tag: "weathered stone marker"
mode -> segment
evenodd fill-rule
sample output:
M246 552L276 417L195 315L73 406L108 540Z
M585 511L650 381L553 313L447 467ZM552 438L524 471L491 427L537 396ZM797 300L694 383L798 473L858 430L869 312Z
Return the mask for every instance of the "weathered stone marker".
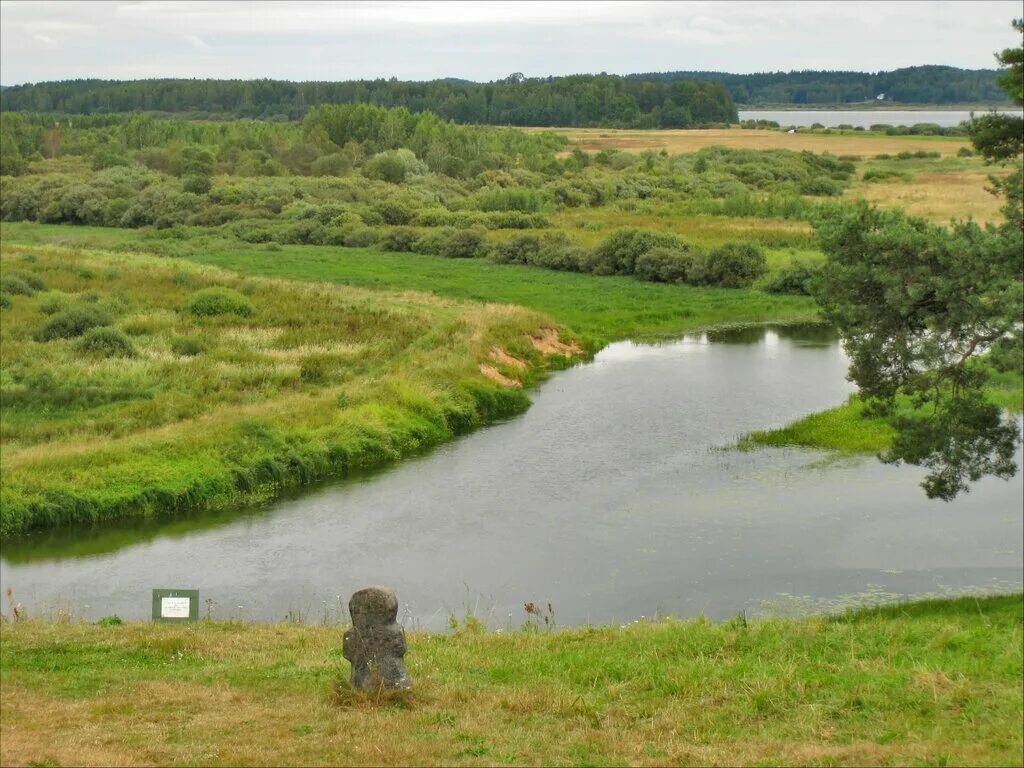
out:
M398 602L395 593L389 588L376 586L363 589L354 593L349 602L349 609L352 621L352 628L345 632L343 642L343 655L352 665L351 680L353 687L360 690L407 690L413 687L403 660L407 647L404 630L397 622Z

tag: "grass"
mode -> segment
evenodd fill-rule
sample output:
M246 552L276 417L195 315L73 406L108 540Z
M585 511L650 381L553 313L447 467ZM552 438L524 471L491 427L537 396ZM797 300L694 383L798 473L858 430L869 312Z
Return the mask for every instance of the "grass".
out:
M727 324L812 321L818 317L817 307L809 297L768 295L759 291L702 288L641 282L629 277L599 277L470 259L449 259L426 255L324 246L282 246L272 251L224 240L198 241L182 255L190 259L248 275L336 283L378 289L424 291L451 298L512 304L537 310L579 335L594 349L612 340L629 337L678 335L687 331ZM128 230L5 222L0 230L3 242L87 244L94 247L147 249L151 246L144 233ZM781 250L771 256L774 264L788 262L789 252Z
M14 246L5 241L0 256L4 275L24 274L43 288L13 298L2 320L2 497L0 533L132 515L162 515L233 506L322 478L393 461L478 425L524 410L529 401L521 389L580 348L561 343L548 316L521 308L413 294L247 277L181 260L46 246ZM46 339L38 331L56 317L96 314L131 351L81 344L79 337ZM210 291L201 314L188 309Z
M377 701L347 688L348 665L340 657L341 633L335 627L208 622L180 625L133 623L111 626L31 621L3 624L1 762L6 765L173 764L200 765L517 765L666 765L693 764L798 765L1020 765L1022 761L1022 595L916 602L826 618L667 621L544 632L486 633L470 622L453 634L410 633L407 662L416 687L410 696Z
M758 446L793 446L825 450L846 455L881 453L888 449L895 432L886 418L864 415L864 403L854 394L846 403L831 409L811 414L781 428L748 433L739 440L738 447L748 449ZM1012 413L1024 413L1024 379L1017 373L992 373L987 388L987 395L990 401Z
M624 130L595 128L529 129L552 131L566 136L584 150L595 151L606 148L635 152L664 150L671 154L695 152L708 146L721 146L762 150L773 149L791 149L796 151L829 152L836 155L871 155L883 153L895 154L904 151L926 150L939 152L943 155L956 155L961 147L971 147L967 138L932 136L889 136L868 131L825 134L815 134L799 131L791 135L783 131L744 129L662 130Z

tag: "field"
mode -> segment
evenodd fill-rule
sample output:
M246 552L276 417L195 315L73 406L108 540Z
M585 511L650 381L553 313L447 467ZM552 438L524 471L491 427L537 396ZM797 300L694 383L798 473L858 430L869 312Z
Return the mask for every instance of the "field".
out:
M348 665L340 657L341 631L336 627L227 623L94 625L32 621L3 624L1 693L5 708L0 760L5 765L368 765L534 765L798 764L803 765L1021 765L1022 595L905 604L832 618L662 621L615 627L499 633L481 631L470 616L453 634L410 633L407 660L416 687L410 696L378 701L347 688Z
M368 288L431 293L449 298L517 305L543 312L559 325L578 335L583 345L592 350L619 338L665 337L718 325L776 322L806 322L818 318L818 310L809 296L774 295L752 290L720 289L649 283L618 276L599 277L523 266L495 264L481 259L451 259L423 254L381 252L377 249L286 245L271 251L229 239L197 236L174 251L184 258L246 275L343 284ZM164 242L134 231L105 228L16 223L0 225L0 233L5 243L43 244L134 251L159 251Z
M521 391L556 358L563 362L580 350L570 335L563 344L550 317L508 305L457 302L432 296L249 278L211 268L138 255L4 244L2 257L4 279L32 287L4 309L3 469L4 501L0 529L5 535L37 527L103 520L124 515L168 514L236 505L323 477L395 460L479 424L523 409L529 402Z
M856 132L821 134L799 131L793 134L776 130L742 129L624 130L592 128L570 128L566 129L526 129L536 131L552 131L564 136L584 150L593 151L609 148L630 152L657 151L664 150L671 154L692 153L711 146L721 146L737 149L810 151L818 153L829 152L836 155L857 155L896 154L902 151L935 151L945 156L954 155L962 148L970 148L970 141L961 137L925 136L891 136L869 132Z

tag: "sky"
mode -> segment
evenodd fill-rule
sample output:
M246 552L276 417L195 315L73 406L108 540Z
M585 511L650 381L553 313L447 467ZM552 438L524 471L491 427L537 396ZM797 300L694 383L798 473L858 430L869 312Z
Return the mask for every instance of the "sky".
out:
M499 79L517 71L529 76L606 72L618 74L681 70L748 72L809 69L876 71L923 64L943 64L969 68L995 67L993 52L1021 43L1009 21L1022 13L1020 0L864 2L808 1L746 2L431 2L312 2L296 0L289 2L84 1L34 2L26 0L0 0L0 83L7 85L74 78L133 79L155 77L268 78L298 80L341 80L386 77L411 80L457 77L480 81Z

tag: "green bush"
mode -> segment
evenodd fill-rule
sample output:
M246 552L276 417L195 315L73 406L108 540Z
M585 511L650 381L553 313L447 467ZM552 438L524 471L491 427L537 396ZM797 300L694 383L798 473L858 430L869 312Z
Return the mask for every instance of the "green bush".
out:
M498 263L513 264L535 264L540 250L540 239L533 235L518 235L496 245L492 254L492 260Z
M587 263L583 265L584 270L599 275L609 275L614 274L627 275L634 274L636 261L640 256L656 247L664 247L671 248L678 247L683 244L678 238L670 234L638 229L621 229L613 233L599 243L589 256Z
M378 244L381 249L386 251L403 252L413 251L419 236L417 231L409 227L392 227L384 232Z
M811 295L811 283L817 274L818 269L811 265L803 262L793 262L780 270L763 286L766 292L777 294Z
M29 272L15 271L17 272L9 272L6 276L18 278L26 284L34 291L42 291L46 289L44 281L36 274Z
M200 338L193 336L177 336L172 339L170 344L171 350L175 355L182 357L193 357L202 353L207 349L204 343Z
M112 324L112 318L106 311L96 306L83 305L69 308L54 315L35 333L35 340L44 342L58 339L79 337L91 328L106 326Z
M656 247L638 257L635 264L635 274L639 279L655 282L686 282L699 283L703 278L705 267L706 254L700 249L689 244L681 244L673 248L661 246Z
M733 288L747 287L755 280L767 272L766 255L754 244L740 242L726 244L711 251L708 255L702 282L708 285Z
M185 177L183 181L183 189L187 192L199 195L204 195L208 193L212 187L212 182L209 176L193 174Z
M442 256L449 258L473 258L486 256L490 250L484 234L478 230L472 229L461 230L449 228L442 228L425 235L417 240L415 246L415 252Z
M958 150L957 157L972 157L976 156L976 152L968 147L962 147Z
M13 304L12 298L8 294L4 293L0 293L0 309L9 309Z
M349 231L342 236L342 244L346 247L368 247L373 245L378 242L379 236L377 230L369 227L359 227Z
M833 179L822 177L807 178L799 184L799 190L801 194L812 196L840 196L842 193L842 187Z
M247 317L252 315L255 309L251 301L245 296L234 290L220 287L211 287L199 291L191 295L185 306L186 311L196 316L212 316L232 314Z
M4 275L0 277L0 291L9 295L19 295L30 296L34 294L35 290L23 279L19 276L15 275Z
M77 351L99 354L105 357L131 357L135 356L135 350L129 338L120 330L112 326L92 327L80 338L76 345Z

